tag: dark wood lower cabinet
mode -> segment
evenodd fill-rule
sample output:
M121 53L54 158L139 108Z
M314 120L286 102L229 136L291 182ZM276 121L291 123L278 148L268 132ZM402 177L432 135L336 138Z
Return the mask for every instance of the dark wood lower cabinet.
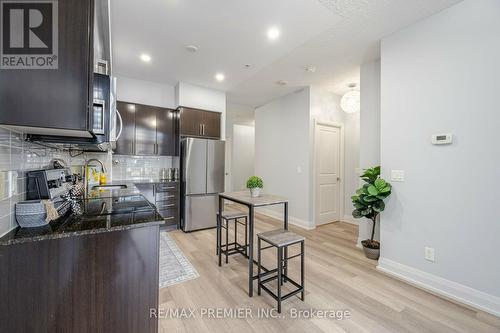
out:
M159 277L159 225L140 228L19 244L0 247L0 332L71 332L75 333L82 332L158 332L158 323L156 318L150 318L150 309L158 309Z

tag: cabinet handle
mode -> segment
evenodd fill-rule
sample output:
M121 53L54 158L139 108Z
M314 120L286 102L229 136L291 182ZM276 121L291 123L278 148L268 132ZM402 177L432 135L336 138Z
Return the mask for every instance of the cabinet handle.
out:
M202 125L203 131L203 135L205 135L205 124Z
M202 135L203 135L202 132L202 124L199 124L199 134Z
M175 216L172 216L164 218L166 220L170 220L175 219Z
M177 188L173 186L169 186L167 187L161 187L162 190L167 189L173 189Z

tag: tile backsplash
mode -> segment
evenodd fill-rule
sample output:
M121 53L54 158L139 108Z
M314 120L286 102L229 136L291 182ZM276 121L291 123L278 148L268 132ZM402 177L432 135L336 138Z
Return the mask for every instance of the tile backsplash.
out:
M160 171L163 168L179 168L179 157L161 156L137 156L117 155L113 155L112 160L112 177L113 181L121 180L148 181L153 181L158 180Z
M16 202L26 200L26 171L47 168L51 160L56 158L64 160L68 167L82 167L88 158L98 158L103 162L108 172L108 181L124 180L147 181L153 181L158 180L161 168L179 167L179 158L175 157L157 156L159 157L114 155L106 152L100 153L88 153L70 152L52 148L48 148L40 145L24 141L23 135L0 127L0 237L17 226L14 211Z

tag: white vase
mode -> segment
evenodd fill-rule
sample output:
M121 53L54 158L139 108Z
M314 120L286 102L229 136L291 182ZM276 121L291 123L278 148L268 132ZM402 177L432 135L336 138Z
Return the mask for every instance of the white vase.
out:
M260 195L260 190L262 189L258 188L250 188L251 196L252 197L259 197Z

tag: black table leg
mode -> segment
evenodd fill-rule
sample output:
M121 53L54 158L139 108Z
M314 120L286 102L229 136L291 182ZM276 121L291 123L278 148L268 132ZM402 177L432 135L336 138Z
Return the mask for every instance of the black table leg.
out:
M221 252L221 235L222 231L221 228L221 224L223 208L223 198L219 196L219 205L218 210L219 212L217 222L217 241L218 251L217 249L218 257L218 265L221 266L222 255Z
M288 254L288 248L287 245L284 249L284 274L283 279L286 283L286 278L288 275L288 260L287 262ZM288 202L285 202L284 205L284 229L287 230L288 230Z
M248 291L249 293L249 297L253 297L253 267L254 263L253 258L254 230L254 207L252 206L248 206L249 210L249 251L248 255L249 257L248 262L249 272L248 277L249 287Z

